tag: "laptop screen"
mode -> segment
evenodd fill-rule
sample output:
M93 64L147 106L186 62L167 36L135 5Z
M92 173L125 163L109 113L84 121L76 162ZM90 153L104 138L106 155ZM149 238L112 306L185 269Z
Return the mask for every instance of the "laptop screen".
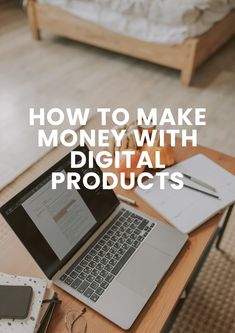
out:
M81 169L71 169L70 162L70 154L69 154L13 198L1 208L1 212L11 227L34 258L46 275L51 278L64 263L69 259L106 219L117 206L119 202L115 194L112 190L104 190L101 186L94 190L89 190L84 187L81 180L79 184L81 190L67 189L66 183L58 184L56 190L52 190L51 177L52 172L59 171L64 173L71 172L79 172L82 178L86 172L90 171L97 173L102 179L102 172L96 163L91 171L87 164ZM74 150L81 150L87 154L89 153L87 147L79 147Z

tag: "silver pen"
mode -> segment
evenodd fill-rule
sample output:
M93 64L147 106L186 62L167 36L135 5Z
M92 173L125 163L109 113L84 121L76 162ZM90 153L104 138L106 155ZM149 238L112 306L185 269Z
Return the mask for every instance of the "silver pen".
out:
M130 205L134 206L138 206L136 201L131 199L119 194L117 194L117 197L122 201Z
M214 192L217 192L215 188L214 187L199 179L197 179L197 178L184 173L182 173L184 177L188 178L190 180L195 183L204 187Z

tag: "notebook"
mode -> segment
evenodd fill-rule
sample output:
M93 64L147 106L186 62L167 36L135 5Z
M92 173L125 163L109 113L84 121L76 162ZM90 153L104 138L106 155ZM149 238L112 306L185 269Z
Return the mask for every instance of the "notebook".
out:
M40 314L42 302L46 289L47 285L47 281L42 279L36 278L25 277L9 275L4 273L0 273L0 285L30 285L33 289L33 296L31 305L28 317L25 319L0 319L0 332L9 333L35 333L37 328L36 327L37 322Z
M218 213L222 209L231 204L235 201L235 177L217 164L202 154L198 154L163 171L169 171L170 174L177 171L183 173L188 174L199 179L216 188L220 200L184 187L180 190L173 190L170 182L166 180L165 185L165 189L161 191L159 184L159 177L154 177L154 186L148 190L144 190L137 187L135 191L138 195L159 213L169 222L182 232L189 233L195 229L207 220ZM210 192L209 190L184 178L184 183L205 191Z

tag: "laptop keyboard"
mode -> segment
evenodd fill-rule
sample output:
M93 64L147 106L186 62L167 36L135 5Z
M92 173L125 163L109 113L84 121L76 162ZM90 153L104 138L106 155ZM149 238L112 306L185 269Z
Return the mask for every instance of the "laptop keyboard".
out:
M109 225L82 255L70 267L59 279L94 302L96 302L108 287L114 278L133 254L154 226L154 223L130 211L123 208L120 211Z

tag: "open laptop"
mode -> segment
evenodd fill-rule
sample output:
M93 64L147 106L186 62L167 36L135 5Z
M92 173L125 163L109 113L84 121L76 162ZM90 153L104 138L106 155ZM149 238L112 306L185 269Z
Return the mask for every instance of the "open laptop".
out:
M83 175L90 170L87 165L81 169L72 170L70 164L70 153L9 201L1 208L1 212L10 226L28 250L47 277L57 285L119 326L124 329L129 329L140 312L186 242L187 236L168 225L152 219L141 212L120 203L113 190L105 190L101 187L95 190L88 190L80 183L81 190L67 190L65 184L60 184L55 191L51 189L51 172L56 171L68 172L73 171L79 172ZM96 164L93 170L102 178L102 172ZM88 154L88 147L78 147L74 150L81 150Z

